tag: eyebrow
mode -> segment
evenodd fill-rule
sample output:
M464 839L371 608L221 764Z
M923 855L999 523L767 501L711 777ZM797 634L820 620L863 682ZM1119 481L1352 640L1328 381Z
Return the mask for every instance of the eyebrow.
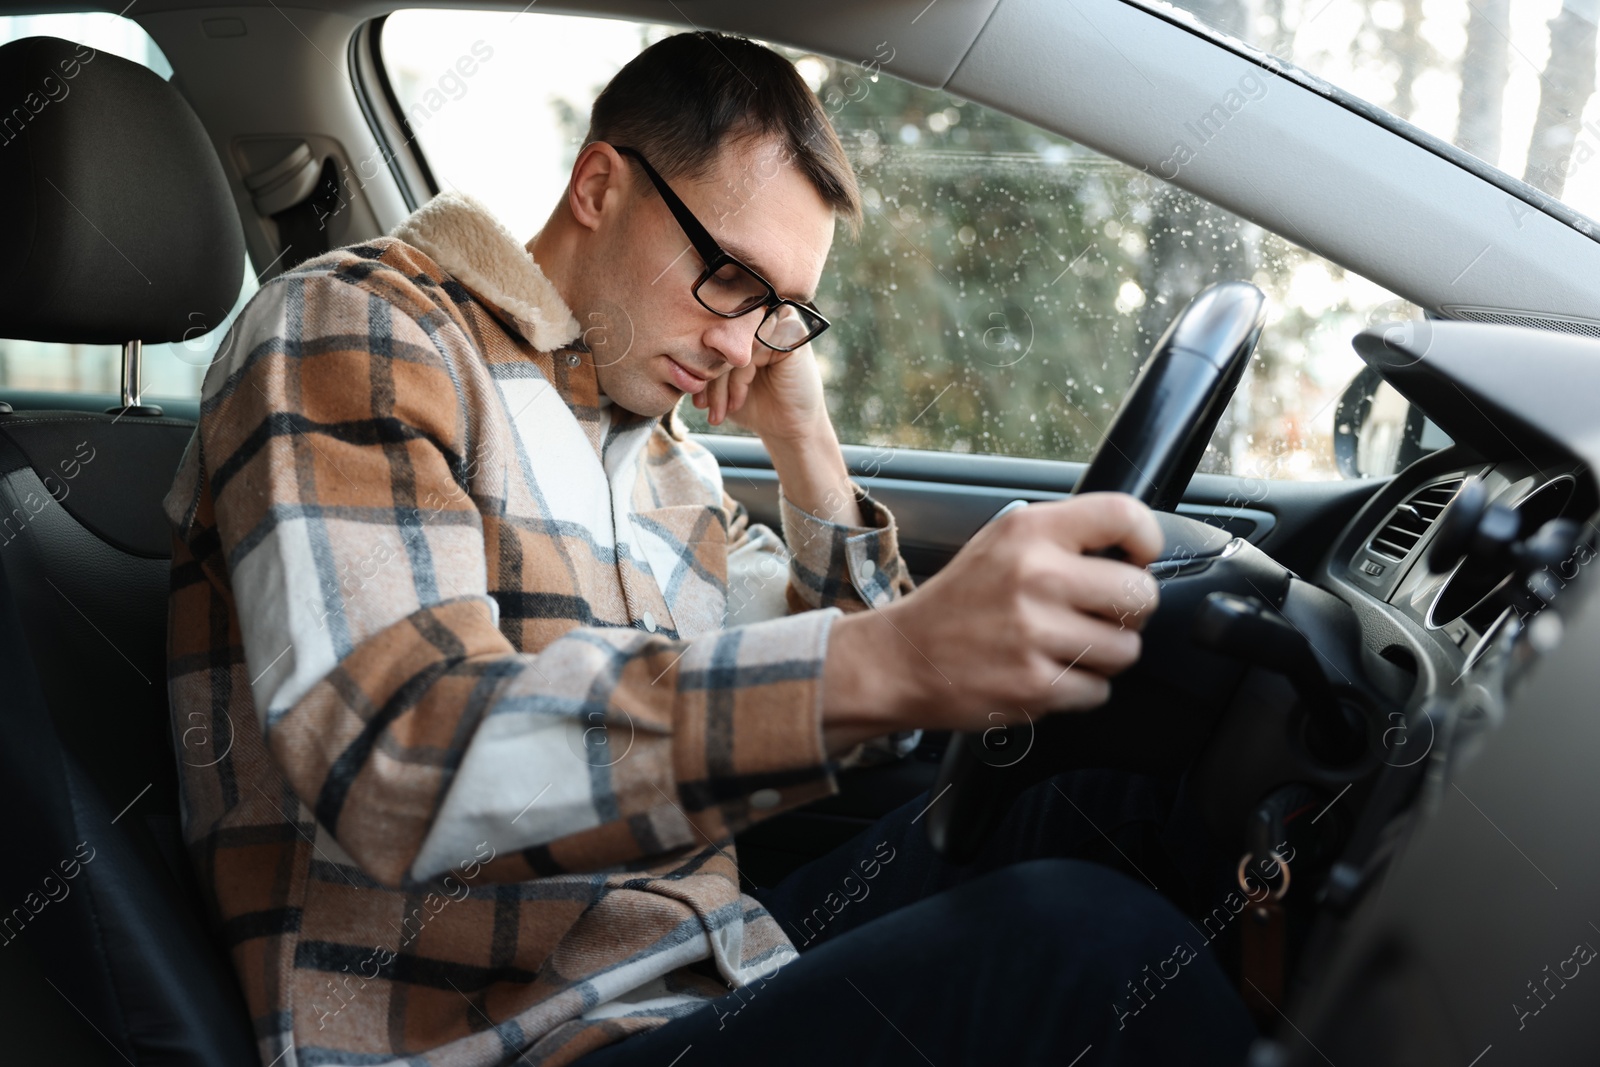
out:
M717 242L722 249L753 269L770 283L771 272L763 265L745 248L733 242L718 240ZM788 298L803 304L814 306L815 291L805 296L792 296Z

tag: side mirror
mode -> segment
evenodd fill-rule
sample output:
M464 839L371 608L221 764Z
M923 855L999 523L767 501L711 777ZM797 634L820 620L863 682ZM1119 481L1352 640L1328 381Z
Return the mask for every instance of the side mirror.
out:
M1387 477L1400 471L1425 455L1451 444L1451 439L1435 424L1383 379L1376 368L1369 366L1358 373L1341 395L1335 412L1333 442L1337 469L1343 478Z

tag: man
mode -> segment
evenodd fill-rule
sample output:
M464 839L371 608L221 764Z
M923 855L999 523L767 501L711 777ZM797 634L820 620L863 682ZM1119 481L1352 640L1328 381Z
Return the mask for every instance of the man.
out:
M1102 703L1110 677L1139 656L1138 615L1156 590L1143 570L1162 540L1149 512L1126 496L1093 496L1026 510L982 533L939 575L912 593L890 514L849 479L807 342L826 322L812 304L836 225L860 215L854 177L825 115L787 60L739 38L681 34L645 50L601 93L563 201L525 247L471 199L442 194L384 239L324 255L270 282L246 307L205 382L200 425L165 504L176 531L170 614L170 690L183 753L187 837L245 989L265 1063L665 1063L696 1045L689 1063L782 1062L910 1062L964 1030L970 1045L946 1063L1070 1057L1085 1040L1136 1059L1222 1029L1238 1054L1241 1011L1207 957L1133 1023L1114 1011L1141 965L1171 956L1187 927L1157 896L1106 869L1060 860L1003 865L1052 851L1004 846L992 873L963 882L927 856L909 813L882 824L883 836L773 889L788 917L741 892L732 836L752 823L836 791L835 770L868 742L919 728L969 729ZM682 396L761 435L780 480L783 538L751 522L675 415ZM816 886L876 866L878 896L795 949L796 925ZM1082 554L1118 545L1131 564Z

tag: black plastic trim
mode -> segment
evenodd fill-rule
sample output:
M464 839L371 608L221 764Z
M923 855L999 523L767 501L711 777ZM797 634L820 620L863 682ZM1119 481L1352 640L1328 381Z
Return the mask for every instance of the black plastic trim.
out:
M956 453L877 446L843 444L842 449L851 474L857 477L881 477L989 487L1004 486L1041 492L1070 493L1087 465L1081 462ZM724 467L771 469L771 460L758 438L710 434L691 434L694 439L709 449Z
M103 413L108 406L120 406L120 395L112 393L69 392L0 388L0 398L10 403L16 411L75 411ZM198 422L200 403L197 397L161 396L145 393L143 400L159 402L166 419L179 419Z
M440 192L440 187L392 86L382 57L381 34L389 15L385 14L363 24L351 37L349 44L349 64L354 93L364 118L383 152L386 164L410 212ZM378 103L371 98L374 88L383 96L383 104L407 140L398 149L380 117ZM420 198L398 160L398 150L404 150L412 162L426 187L427 197Z

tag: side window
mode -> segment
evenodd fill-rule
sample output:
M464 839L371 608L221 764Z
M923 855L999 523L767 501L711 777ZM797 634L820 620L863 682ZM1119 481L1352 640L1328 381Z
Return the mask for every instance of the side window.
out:
M1419 309L1312 253L1159 179L998 111L893 78L894 49L886 43L855 64L784 49L822 101L851 154L866 205L860 240L838 235L816 302L834 324L816 343L840 437L850 443L1069 460L1088 459L1156 338L1190 298L1215 279L1250 279L1269 296L1269 322L1252 366L1218 430L1201 469L1260 478L1335 478L1334 413L1342 390L1363 366L1348 343L1368 323L1419 316ZM536 14L401 11L390 17L383 36L384 57L403 109L442 184L482 197L519 236L535 233L560 197L596 92L623 63L670 28ZM1245 101L1268 91L1259 81L1238 87ZM695 429L709 430L697 408L680 408Z
M616 20L552 15L533 10L518 11L400 10L386 19L380 40L384 63L401 109L441 188L465 192L483 200L518 237L529 237L541 227L561 197L587 125L590 105L606 82L645 46L677 30Z
M1208 283L1228 279L1252 280L1268 297L1268 323L1249 370L1213 439L1201 470L1260 478L1335 478L1334 415L1341 392L1362 366L1349 338L1372 322L1419 316L1420 310L1303 248L1160 179L1177 173L1181 157L1149 174L989 108L892 78L893 49L885 43L874 56L855 64L793 53L851 152L862 189L866 218L860 242L836 241L820 299L837 325L817 341L841 438L852 442L1053 459L1085 460L1094 452L1142 362L1171 320ZM1259 80L1238 86L1244 100L1264 95L1268 85Z
M118 394L121 381L121 349L115 345L62 344L0 338L0 390ZM156 44L136 22L110 13L96 12L0 16L0 44L32 36L53 36L83 44L95 50L143 64L164 78L170 78L173 70ZM226 321L213 330L176 343L146 346L143 351L143 393L148 397L198 397L204 373L233 318L257 287L255 276L247 262L242 290Z

